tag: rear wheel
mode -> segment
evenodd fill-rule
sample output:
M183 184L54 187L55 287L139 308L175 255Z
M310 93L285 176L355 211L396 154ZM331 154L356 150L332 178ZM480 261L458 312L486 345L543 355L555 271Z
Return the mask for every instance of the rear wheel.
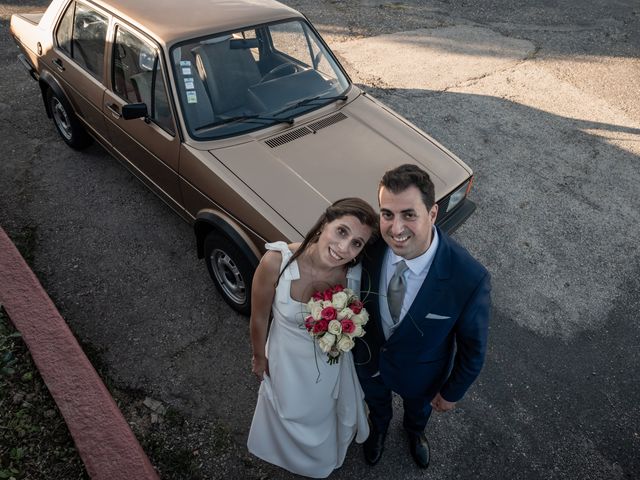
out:
M81 149L86 147L91 144L92 140L78 120L65 98L58 95L51 89L47 89L47 103L55 126L59 134L68 145L75 149Z
M205 239L204 248L206 266L216 287L228 304L237 311L245 315L249 315L251 307L251 285L253 277L254 269L245 255L236 244L227 237L217 232L210 232Z

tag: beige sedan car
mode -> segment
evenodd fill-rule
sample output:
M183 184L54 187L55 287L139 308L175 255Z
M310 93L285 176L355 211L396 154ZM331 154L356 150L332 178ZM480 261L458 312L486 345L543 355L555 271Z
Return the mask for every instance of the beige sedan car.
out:
M54 0L45 12L11 16L11 31L21 51L19 58L40 86L46 110L65 143L78 150L95 140L135 174L194 227L198 256L204 258L213 281L228 303L240 312L249 313L251 277L268 240L299 241L329 203L345 196L360 196L375 206L377 185L384 171L401 163L418 163L433 176L439 207L438 225L451 232L471 214L476 206L466 198L472 183L472 170L431 137L351 83L350 79L309 21L300 13L273 0Z

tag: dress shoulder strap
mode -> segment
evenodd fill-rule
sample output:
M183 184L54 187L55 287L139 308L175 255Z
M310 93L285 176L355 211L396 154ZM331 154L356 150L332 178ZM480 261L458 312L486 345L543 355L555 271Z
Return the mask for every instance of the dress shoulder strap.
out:
M347 287L351 289L359 298L360 296L361 286L362 266L360 262L358 264L348 269L346 277L347 277Z
M283 270L283 269L293 254L289 248L287 243L283 241L274 242L265 244L266 249L280 252L282 256L282 260L280 268L281 275L276 289L276 301L283 303L288 303L290 298L290 284L292 280L296 280L300 278L298 266L295 260Z
M274 242L265 244L265 248L269 250L279 251L282 255L282 261L280 269L281 272L293 254L289 248L287 243L283 241ZM295 261L288 265L281 278L283 278L289 281L299 279L300 277L298 266L296 261Z

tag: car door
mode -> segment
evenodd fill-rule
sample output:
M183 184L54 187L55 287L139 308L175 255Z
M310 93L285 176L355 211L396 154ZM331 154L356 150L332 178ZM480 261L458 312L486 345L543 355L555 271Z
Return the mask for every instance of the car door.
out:
M136 174L174 207L179 209L182 202L179 185L178 173L180 138L177 132L173 107L169 100L164 63L158 46L140 33L116 20L113 29L113 45L108 64L109 80L102 107L111 145L118 155L130 165ZM145 118L125 119L122 114L124 105L145 103L148 114Z
M80 1L71 1L56 26L54 46L45 56L45 60L50 70L59 82L68 100L71 104L78 118L95 134L104 139L107 134L102 112L102 105L105 77L105 46L110 19L108 14L95 7Z

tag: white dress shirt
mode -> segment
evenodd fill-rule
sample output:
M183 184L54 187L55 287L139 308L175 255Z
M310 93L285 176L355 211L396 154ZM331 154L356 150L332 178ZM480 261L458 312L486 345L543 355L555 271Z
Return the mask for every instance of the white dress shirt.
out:
M407 260L397 255L389 248L387 248L381 272L379 290L379 305L382 327L386 340L395 331L404 319L425 279L433 262L439 241L437 231L434 226L432 233L432 240L430 245L426 252L415 258ZM386 294L390 280L394 273L397 263L403 259L408 267L404 274L406 285L406 289L398 323L394 325L388 306Z

